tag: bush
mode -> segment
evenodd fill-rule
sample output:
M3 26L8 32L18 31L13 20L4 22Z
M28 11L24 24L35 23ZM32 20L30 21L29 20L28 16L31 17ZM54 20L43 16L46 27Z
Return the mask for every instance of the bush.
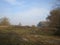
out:
M19 35L13 32L3 33L5 32L0 32L0 45L19 45L22 41L21 37L17 36Z

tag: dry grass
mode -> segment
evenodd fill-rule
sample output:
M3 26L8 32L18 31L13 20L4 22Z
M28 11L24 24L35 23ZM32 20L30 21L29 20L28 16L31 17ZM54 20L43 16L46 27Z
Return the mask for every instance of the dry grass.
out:
M7 29L3 30L5 29L1 30L0 31L0 45L60 45L60 37L50 36L44 35L32 34L33 30L32 28L32 30L29 28L24 29L26 28L21 28L17 29L19 28L15 29L11 28L12 29ZM35 29L34 31L36 31Z

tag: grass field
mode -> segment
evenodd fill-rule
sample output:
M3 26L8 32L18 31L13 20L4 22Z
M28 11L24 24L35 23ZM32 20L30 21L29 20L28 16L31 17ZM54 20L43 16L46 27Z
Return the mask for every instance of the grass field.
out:
M20 29L16 28L12 28L10 29L0 29L0 45L60 45L60 37L55 36L51 36L39 34L36 33L37 30L34 30L30 28L18 28Z

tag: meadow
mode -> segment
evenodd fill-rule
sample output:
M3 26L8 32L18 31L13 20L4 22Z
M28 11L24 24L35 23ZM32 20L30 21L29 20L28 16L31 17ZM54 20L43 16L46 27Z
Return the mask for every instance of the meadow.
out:
M50 35L43 31L41 31L41 29L36 27L32 28L34 27L9 27L5 28L7 27L3 28L1 26L0 31L0 45L60 45L60 37Z

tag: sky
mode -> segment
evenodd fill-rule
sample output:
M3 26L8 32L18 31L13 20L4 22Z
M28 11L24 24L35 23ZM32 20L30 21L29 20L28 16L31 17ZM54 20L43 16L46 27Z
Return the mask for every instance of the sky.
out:
M0 18L4 17L8 17L11 23L13 24L17 24L21 23L23 25L27 25L31 26L32 25L36 25L41 21L45 21L47 16L48 16L52 6L53 1L51 0L0 0Z

